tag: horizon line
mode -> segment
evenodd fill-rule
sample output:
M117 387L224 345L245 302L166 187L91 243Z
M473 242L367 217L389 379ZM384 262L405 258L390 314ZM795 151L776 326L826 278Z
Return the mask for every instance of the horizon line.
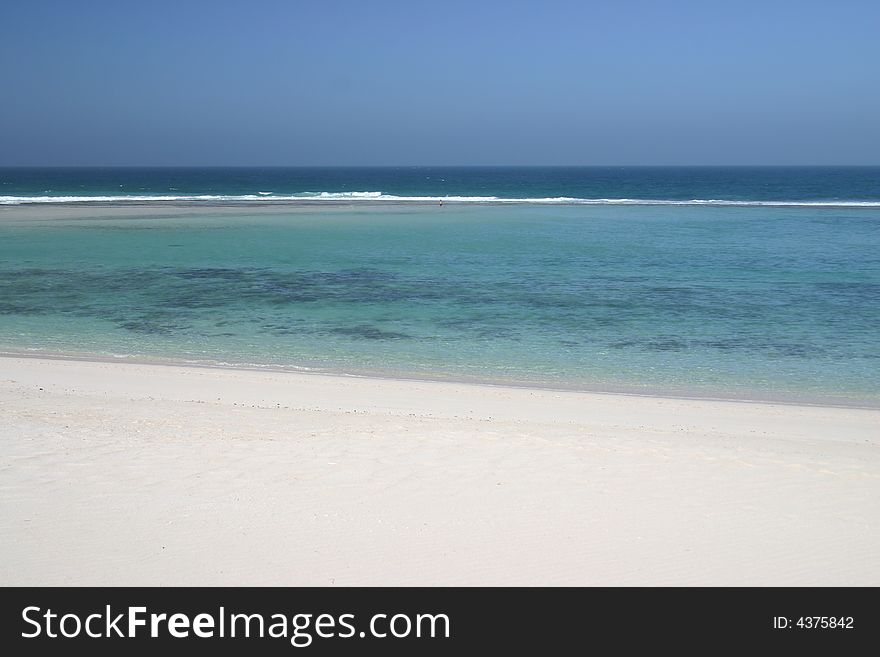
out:
M784 167L789 168L879 168L880 163L870 164L836 163L830 164L802 163L796 164L775 163L771 164L23 164L0 164L0 169L133 169L137 168L148 169L293 169L341 169L444 168L780 168Z

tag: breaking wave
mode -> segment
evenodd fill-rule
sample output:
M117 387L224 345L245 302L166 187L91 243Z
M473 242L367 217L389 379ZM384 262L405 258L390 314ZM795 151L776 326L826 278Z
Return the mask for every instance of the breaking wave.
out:
M748 200L702 199L679 200L661 199L550 197L540 198L509 198L493 196L404 196L384 193L379 191L355 191L351 192L310 192L288 195L260 192L256 194L232 195L117 195L93 196L0 196L0 205L49 204L147 204L151 203L218 204L267 204L337 202L379 202L424 204L433 203L472 204L477 203L500 204L572 205L691 206L781 207L880 208L880 201L834 200Z

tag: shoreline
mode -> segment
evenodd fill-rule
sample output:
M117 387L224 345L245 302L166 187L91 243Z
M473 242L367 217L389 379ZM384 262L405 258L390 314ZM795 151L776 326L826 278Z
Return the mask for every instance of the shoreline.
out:
M880 585L880 410L646 397L448 383L126 363L3 357L0 380L2 480L0 584L405 585Z
M600 384L559 384L475 377L469 378L436 372L421 375L417 373L336 370L318 365L289 365L236 363L188 360L170 357L124 356L54 352L23 352L0 348L0 362L5 359L26 359L68 361L156 366L305 375L398 382L435 383L483 387L645 398L656 398L687 401L701 401L872 410L880 410L880 398L874 404L863 398L842 397L837 399L826 397L800 397L795 394L776 397L760 397L759 391L752 391L754 396L730 396L703 394L698 389L676 390L647 388L643 390L621 386L617 388Z

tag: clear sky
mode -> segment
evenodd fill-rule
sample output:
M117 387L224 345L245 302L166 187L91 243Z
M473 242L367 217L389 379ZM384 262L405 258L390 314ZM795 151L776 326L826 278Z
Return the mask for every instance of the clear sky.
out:
M501 1L489 0L211 0L4 0L0 13L0 165L290 165L535 164L880 164L880 0L656 0Z

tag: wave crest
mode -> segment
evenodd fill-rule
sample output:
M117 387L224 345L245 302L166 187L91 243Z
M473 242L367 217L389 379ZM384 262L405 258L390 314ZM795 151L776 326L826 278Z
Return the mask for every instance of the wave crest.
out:
M695 199L686 200L658 199L550 197L538 198L508 198L493 196L403 196L374 191L330 192L323 191L283 195L266 192L238 195L133 195L77 196L0 196L0 205L105 203L110 204L177 203L197 204L302 203L329 202L377 202L427 204L451 203L456 204L476 203L499 204L575 205L689 206L788 207L871 208L880 208L880 201L832 200L799 201L793 200L751 200Z

